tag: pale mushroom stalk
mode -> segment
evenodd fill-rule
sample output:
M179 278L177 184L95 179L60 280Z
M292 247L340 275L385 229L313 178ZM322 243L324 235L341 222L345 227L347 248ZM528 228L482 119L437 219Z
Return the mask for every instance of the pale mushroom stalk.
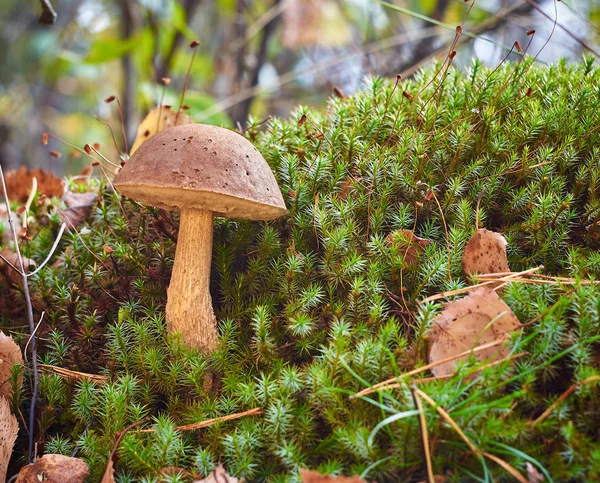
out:
M168 300L166 308L166 317L169 331L175 331L180 333L188 344L194 347L201 347L210 352L215 349L217 341L216 319L214 314L210 292L210 279L213 239L213 215L211 211L192 209L183 209L180 214L180 224L175 258L171 280L168 290Z

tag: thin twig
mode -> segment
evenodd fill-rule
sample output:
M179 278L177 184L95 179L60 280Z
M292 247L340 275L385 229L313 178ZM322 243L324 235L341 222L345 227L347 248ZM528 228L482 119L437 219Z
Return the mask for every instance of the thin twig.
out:
M567 397L579 387L588 383L591 382L600 380L600 375L595 375L587 378L571 386L562 394L557 399L547 410L534 421L531 423L533 427L538 424L548 417Z
M421 304L452 296L471 291L473 289L485 286L499 282L508 281L512 281L520 276L535 272L544 268L542 264L540 266L521 272L515 272L510 275L504 276L500 278L483 282L475 285L469 286L454 290L445 292L430 296L418 302Z
M35 328L33 332L30 336L26 345L23 352L25 357L25 361L28 363L29 362L27 356L27 349L31 341L37 332L40 326L43 321L45 315L45 311L43 311L41 315L38 323Z
M0 176L6 205L9 224L13 237L19 267L22 278L24 295L26 304L30 333L32 337L31 342L32 367L33 375L33 388L29 416L29 426L28 459L31 464L33 461L33 442L35 418L35 411L37 400L39 379L38 381L37 354L37 347L35 335L35 324L33 315L33 311L25 268L23 262L18 241L17 233L15 229L3 171L0 164Z
M475 367L472 372L479 372L489 368L491 368L503 363L525 356L528 353L523 352L505 358L497 361L492 362L480 367ZM422 378L413 380L411 384L422 384L451 378L455 376L455 374L444 374L442 375ZM376 392L393 389L397 389L402 387L402 384L398 383L389 383L391 384L379 387L374 391L367 393L367 395L372 393L372 392ZM471 373L470 370L467 375Z
M15 271L20 274L21 273L19 269L12 264L9 260L0 253L0 260L4 261L4 263L5 263Z
M252 416L262 414L262 411L260 407L256 407L247 411L233 414L217 418L210 419L199 422L181 426L177 427L176 430L181 431L186 431L200 429L222 422L236 419L247 416ZM144 433L154 432L154 429L139 430Z
M49 261L53 255L57 248L59 244L63 234L66 228L66 223L63 222L60 228L57 236L51 249L46 258L38 268L33 272L26 274L27 277L31 277L40 271Z

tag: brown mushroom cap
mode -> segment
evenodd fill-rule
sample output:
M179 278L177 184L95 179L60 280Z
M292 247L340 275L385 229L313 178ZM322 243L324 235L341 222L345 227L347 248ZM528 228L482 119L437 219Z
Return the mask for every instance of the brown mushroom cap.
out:
M270 167L255 147L242 136L230 130L210 125L188 124L166 129L150 138L141 145L117 175L114 184L124 195L147 204L168 210L186 208L212 211L217 216L258 220L267 220L279 217L286 213L286 208L279 188Z

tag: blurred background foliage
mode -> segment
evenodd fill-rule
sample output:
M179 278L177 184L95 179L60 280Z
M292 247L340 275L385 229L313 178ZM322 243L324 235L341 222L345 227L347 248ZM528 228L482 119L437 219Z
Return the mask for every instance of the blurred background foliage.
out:
M1 0L0 15L0 161L5 169L21 165L40 166L62 175L77 173L85 163L56 142L50 147L62 153L60 160L50 156L41 142L41 133L47 130L78 146L99 142L104 154L115 159L118 155L105 122L110 122L121 144L119 112L116 103L107 104L103 100L115 94L120 100L126 135L130 146L139 121L150 109L159 104L164 89L164 103L178 108L180 94L193 52L188 43L195 39L201 43L191 69L185 101L194 120L232 127L244 127L249 114L259 120L272 116L285 116L297 104L322 105L333 90L342 96L358 89L364 76L410 74L430 58L445 56L455 36L454 28L464 22L464 34L454 64L463 67L475 55L491 66L499 64L515 41L528 44L527 30L537 30L529 51L540 62L551 62L563 56L577 61L583 52L599 53L600 0L537 0L483 0L472 2L455 0L51 0L58 17L52 26L38 23L44 1ZM167 77L172 80L167 87L162 79ZM508 59L518 59L515 52Z

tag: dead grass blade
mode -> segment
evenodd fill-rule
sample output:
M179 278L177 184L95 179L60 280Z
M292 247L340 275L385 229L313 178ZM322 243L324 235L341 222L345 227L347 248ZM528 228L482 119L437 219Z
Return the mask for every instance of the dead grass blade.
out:
M437 300L451 296L458 295L472 290L479 287L490 285L505 281L508 282L525 275L535 272L544 268L542 264L540 266L521 272L514 272L509 275L507 275L477 284L450 291L444 292L440 294L436 294L426 298L418 302L420 304L424 304L424 303ZM498 276L502 274L494 274ZM479 278L481 278L480 274Z
M482 371L482 370L493 367L502 363L519 358L527 354L526 352L522 352L503 359L502 360L494 361L476 369L476 372ZM455 374L445 374L436 376L417 379L413 380L411 384L422 384L430 382L452 378ZM379 387L376 389L366 394L369 394L381 391L400 388L402 385L399 383L391 383L384 386Z
M530 424L533 426L537 425L545 419L565 400L579 387L584 385L588 383L600 380L600 375L595 375L587 378L569 387L565 392L561 394L553 404L541 415L535 420Z
M498 457L489 453L479 450L464 433L458 425L445 410L438 406L436 402L425 393L413 384L411 390L415 391L418 395L434 408L443 419L452 427L468 446L473 453L479 458L484 456L493 461L502 467L521 483L528 483L528 480L524 477L513 467L505 461Z
M176 430L181 431L187 431L201 429L222 422L238 419L247 416L252 416L262 414L262 410L260 407L256 407L247 411L233 414L217 418L210 419L199 422L181 426L177 426ZM138 431L142 433L147 433L154 432L154 429L146 429Z
M452 361L464 356L494 347L506 342L505 338L487 343L453 356L428 364L396 377L385 380L361 391L350 397L352 399L370 394L392 383L397 382L401 379L415 375L428 370L439 365Z
M503 468L509 473L518 481L521 483L529 483L528 479L522 475L513 467L505 461L498 457L492 454L486 452L482 452L484 456L493 461Z
M94 374L85 373L71 370L52 365L44 364L39 364L39 367L46 372L53 373L68 379L81 380L87 379L96 382L101 383L105 383L109 380L106 376Z
M426 418L420 398L419 394L415 390L414 386L411 386L411 390L413 394L413 398L418 411L419 411L419 420L422 438L425 459L427 472L427 479L428 483L435 483L435 479L433 471L431 457Z

